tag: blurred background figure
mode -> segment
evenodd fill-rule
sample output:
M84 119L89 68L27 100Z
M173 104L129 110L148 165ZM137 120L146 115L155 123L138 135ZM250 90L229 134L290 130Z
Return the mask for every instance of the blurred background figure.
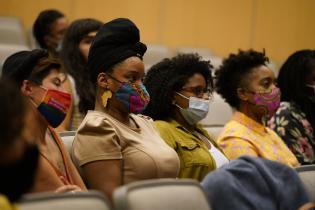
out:
M229 162L224 154L210 135L198 123L207 116L210 100L214 89L211 71L213 68L209 61L203 61L201 57L197 54L181 54L170 59L165 59L150 68L145 79L144 83L150 95L150 101L143 113L155 119L154 123L160 134L167 144L176 151L180 159L181 165L179 176L181 178L192 178L200 181L211 171Z
M15 209L10 203L14 203L25 193L30 191L34 183L36 171L38 163L39 153L37 145L38 141L33 134L36 130L30 121L35 120L30 111L30 104L23 95L22 97L20 90L10 81L0 79L0 114L1 118L0 125L0 186L0 209Z
M33 35L40 47L40 48L45 49L49 52L50 57L55 59L59 59L60 53L62 46L63 39L69 25L69 21L63 13L58 10L54 9L46 9L48 10L41 11L34 22L33 27ZM56 130L60 132L71 130L72 110L72 105L71 110L67 115L65 119ZM59 76L63 77L62 82L62 87L68 92L72 93L71 84L69 80L64 73Z
M62 49L60 54L60 58L68 75L68 78L71 84L71 87L73 99L73 110L71 114L71 117L69 129L71 130L75 130L77 129L88 110L93 110L95 101L95 85L91 83L89 79L89 75L87 66L87 62L89 50L93 40L96 34L102 25L102 22L94 19L80 19L71 23L67 31L63 40Z
M295 155L301 164L315 164L315 137L314 133L315 127L315 50L301 50L291 54L280 69L278 79L277 78L278 85L281 91L281 103L274 117L270 120L269 125L282 139L286 143L289 148Z
M64 14L57 10L53 9L48 9L50 10L45 10L40 13L36 19L33 26L33 34L40 47L44 49L47 49L51 56L57 58L62 47L62 41L69 24L69 22L65 16Z

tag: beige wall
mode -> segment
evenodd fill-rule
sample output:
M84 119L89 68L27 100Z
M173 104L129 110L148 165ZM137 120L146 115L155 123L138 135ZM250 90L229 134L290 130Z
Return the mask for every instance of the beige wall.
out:
M279 63L295 50L306 48L315 48L315 0L193 0L117 0L0 0L0 15L16 16L21 18L26 29L30 27L40 11L49 8L56 8L62 11L72 20L85 17L93 17L106 22L117 17L129 17L138 25L141 31L142 40L147 43L164 44L173 47L183 46L198 47L204 47L212 49L214 53L224 56L240 48L244 49L253 48L259 50L265 48L268 55L274 60Z

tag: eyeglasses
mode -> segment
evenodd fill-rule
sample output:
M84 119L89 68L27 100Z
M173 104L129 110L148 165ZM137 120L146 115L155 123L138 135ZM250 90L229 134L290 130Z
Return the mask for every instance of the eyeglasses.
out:
M202 96L207 95L209 98L209 100L212 96L210 89L206 88L206 89L199 87L183 87L182 90L192 93L198 97L204 97Z

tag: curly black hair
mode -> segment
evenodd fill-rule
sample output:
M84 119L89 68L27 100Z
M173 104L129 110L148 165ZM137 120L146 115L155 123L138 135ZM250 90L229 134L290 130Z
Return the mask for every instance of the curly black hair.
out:
M229 105L237 109L239 109L240 101L237 95L237 89L245 86L247 76L254 68L262 65L266 65L269 61L268 57L265 56L265 52L258 52L251 49L246 51L239 50L238 54L230 54L228 58L224 59L222 64L216 72L216 89L218 93L222 96Z
M53 9L48 9L50 10L46 10L42 11L36 19L33 26L33 34L36 40L40 46L42 48L47 49L47 46L44 40L45 35L49 35L50 34L50 30L51 24L55 22L58 19L64 17L64 14L57 10Z
M211 74L213 67L210 63L210 61L203 61L201 57L197 54L180 54L170 59L165 59L158 63L152 66L149 70L144 80L144 84L148 91L150 95L150 102L147 107L142 114L148 115L155 120L166 120L172 117L174 109L173 110L172 100L174 92L182 89L182 88L194 74L199 73L205 78L208 89L212 92L213 90L213 82Z
M288 58L279 70L279 74L277 79L278 85L281 91L281 101L294 102L300 106L301 110L305 113L308 120L311 124L315 130L315 110L314 105L309 98L305 90L306 79L311 73L315 67L315 50L301 50L294 53L290 56Z
M74 78L76 86L76 90L80 98L79 109L81 113L86 114L89 109L94 109L95 97L95 86L86 78L89 78L89 75L87 67L87 62L80 51L79 46L81 40L91 32L98 31L103 24L103 23L97 20L88 18L86 19L79 19L73 22L69 27L67 31L63 40L62 49L60 53L60 56L66 71Z

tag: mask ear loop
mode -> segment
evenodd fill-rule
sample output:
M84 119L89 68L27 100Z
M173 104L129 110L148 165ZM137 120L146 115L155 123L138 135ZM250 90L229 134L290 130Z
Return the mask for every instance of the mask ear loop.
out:
M38 107L44 100L47 94L48 91L49 90L41 85L37 86L40 87L40 88L45 90L45 92L41 99L39 104L36 103L33 98L29 97L30 100L32 104L36 107Z
M175 92L175 93L184 98L188 100L189 100L189 97L187 97L176 91ZM185 109L181 107L174 101L171 103L180 109Z
M176 91L175 92L175 93L184 98L188 100L189 100L189 97L187 97L180 93Z

